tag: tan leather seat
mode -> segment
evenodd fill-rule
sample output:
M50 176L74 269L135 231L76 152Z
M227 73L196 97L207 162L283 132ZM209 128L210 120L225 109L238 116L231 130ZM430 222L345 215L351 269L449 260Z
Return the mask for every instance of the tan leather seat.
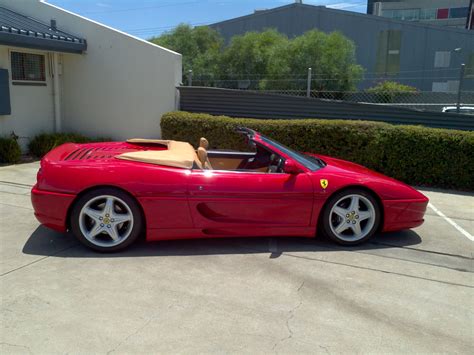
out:
M197 150L197 154L200 162L203 168L204 169L208 170L212 170L213 169L211 164L208 158L208 155L207 150L209 146L209 143L207 139L203 137L201 137L199 143L199 147Z
M211 170L213 169L211 164L208 158L208 154L206 149L202 147L199 147L197 151L197 153L198 157L203 169L207 170Z

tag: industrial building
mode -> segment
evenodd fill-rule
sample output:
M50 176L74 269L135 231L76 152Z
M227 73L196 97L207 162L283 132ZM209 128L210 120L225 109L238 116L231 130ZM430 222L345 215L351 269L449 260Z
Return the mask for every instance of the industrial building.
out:
M310 5L298 2L268 10L260 10L248 15L227 20L210 25L221 33L227 42L235 35L239 35L249 31L260 31L271 28L275 29L291 38L313 29L317 29L327 33L335 31L339 31L352 40L356 46L356 60L366 71L366 79L360 85L361 90L382 79L393 80L405 84L414 86L423 91L454 92L458 90L461 64L466 63L466 73L463 90L474 90L474 63L474 32L462 28L444 27L411 21L406 21Z
M472 16L472 0L368 0L367 13L394 19L409 21L413 21L428 24L452 27L472 29L473 24L469 20Z

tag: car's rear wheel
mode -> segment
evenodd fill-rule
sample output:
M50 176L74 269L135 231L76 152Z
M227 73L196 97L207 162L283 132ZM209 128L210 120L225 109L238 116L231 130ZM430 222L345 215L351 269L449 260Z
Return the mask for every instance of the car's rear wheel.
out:
M130 245L139 237L143 223L143 220L140 209L135 200L129 195L121 190L110 188L100 188L86 193L77 200L73 208L71 215L71 229L73 233L81 243L90 248L102 252L114 252L125 248Z
M324 233L337 243L347 245L355 245L363 242L372 237L377 230L381 219L381 213L380 208L375 198L369 193L363 190L357 189L349 189L340 192L331 197L326 206L323 212L322 226Z

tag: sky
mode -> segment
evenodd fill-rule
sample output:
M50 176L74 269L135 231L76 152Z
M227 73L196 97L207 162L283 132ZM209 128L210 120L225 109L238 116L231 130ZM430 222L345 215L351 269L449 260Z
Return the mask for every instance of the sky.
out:
M295 0L46 0L47 2L139 37L146 39L171 29L181 23L187 23L193 25L204 25L252 13L256 9L269 9L293 3ZM313 5L322 5L338 9L366 13L367 0L303 0L303 3Z

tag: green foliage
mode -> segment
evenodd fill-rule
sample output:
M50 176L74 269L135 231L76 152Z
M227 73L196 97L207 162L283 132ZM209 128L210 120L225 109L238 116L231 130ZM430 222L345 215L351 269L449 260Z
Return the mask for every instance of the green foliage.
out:
M163 115L161 122L162 134L164 138L186 141L197 144L202 135L209 140L211 148L240 149L244 147L241 136L235 133L235 127L242 126L251 128L299 151L328 155L355 162L410 184L472 190L474 185L474 133L454 130L437 129L414 126L392 125L380 122L308 119L284 120L233 118L183 112L173 112Z
M316 30L311 30L291 40L276 46L270 56L267 73L270 80L262 83L262 89L305 89L307 68L312 68L312 90L345 91L354 90L357 82L362 78L363 68L355 62L355 44L339 32L334 32L329 34ZM278 80L271 80L271 78L284 77L290 77L295 74L301 74L299 81L289 82Z
M28 146L29 152L33 155L37 157L42 157L51 150L56 147L62 144L71 142L74 143L82 143L93 142L108 141L111 139L105 138L91 138L84 136L80 134L72 133L43 133L34 137L30 142Z
M397 82L391 81L384 81L377 84L377 85L366 90L368 92L376 95L377 102L388 103L392 103L398 98L402 98L404 94L412 94L418 92L417 88L407 85L401 84Z
M263 32L248 32L243 35L234 36L229 45L222 53L220 65L220 76L224 79L255 80L257 75L263 77L267 74L269 62L276 48L285 47L289 41L287 37L274 30L267 30Z
M159 36L150 39L151 42L175 51L183 55L183 70L185 74L192 68L194 75L207 75L217 69L213 66L217 65L219 55L224 41L218 32L206 26L195 27L185 24L180 24L174 29Z
M222 37L214 30L207 27L192 27L183 24L172 30L149 40L154 43L176 51L183 55L184 82L186 79L188 70L193 69L193 84L208 86L219 82L219 86L231 88L292 89L306 89L307 68L313 68L312 88L316 90L325 90L344 91L353 90L363 74L363 68L355 62L355 44L339 32L327 34L321 31L313 30L291 40L272 28L261 32L250 32L233 37L228 45L224 47Z
M19 162L21 155L21 150L19 145L16 139L11 137L0 137L0 163L9 163L11 164Z

